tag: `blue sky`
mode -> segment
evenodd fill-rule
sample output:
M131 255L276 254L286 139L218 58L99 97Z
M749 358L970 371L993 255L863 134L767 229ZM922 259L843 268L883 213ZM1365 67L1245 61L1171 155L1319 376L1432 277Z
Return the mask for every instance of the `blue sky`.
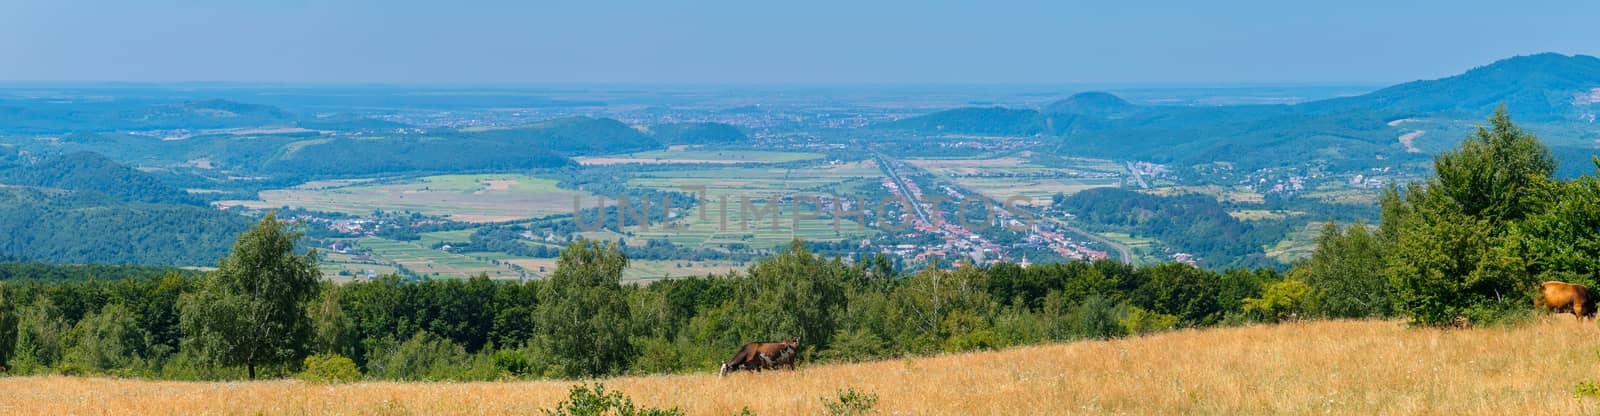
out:
M1299 1L1123 1L1100 3L1057 1L670 1L477 2L415 1L219 1L7 0L0 3L0 81L192 81L450 83L1312 83L1329 82L1380 83L1446 76L1511 55L1548 51L1600 55L1600 2L1348 1L1312 3Z

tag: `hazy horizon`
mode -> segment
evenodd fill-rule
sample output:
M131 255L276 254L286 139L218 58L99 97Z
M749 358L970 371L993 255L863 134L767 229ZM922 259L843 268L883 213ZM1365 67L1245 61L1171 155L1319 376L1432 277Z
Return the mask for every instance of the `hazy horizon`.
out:
M689 4L641 2L530 5L514 2L440 5L412 1L190 5L169 1L128 4L94 0L92 4L23 0L0 6L0 79L10 83L175 83L455 85L820 85L1078 85L1189 86L1376 85L1448 76L1507 57L1537 53L1600 54L1600 26L1590 23L1600 4L1503 4L1348 2L1330 5L1257 1L1203 4L1169 1L1093 6L1034 1L960 4L812 2L801 5L764 5L720 1Z

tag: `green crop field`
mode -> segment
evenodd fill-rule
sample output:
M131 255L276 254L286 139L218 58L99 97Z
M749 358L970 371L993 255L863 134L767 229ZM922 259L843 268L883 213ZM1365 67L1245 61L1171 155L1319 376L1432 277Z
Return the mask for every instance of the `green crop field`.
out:
M1340 181L1331 181L1319 185L1313 190L1302 195L1305 197L1317 199L1327 203L1358 204L1376 204L1381 194L1381 189L1375 189L1356 187Z
M725 274L731 271L742 270L748 266L744 263L729 261L652 260L630 260L629 266L624 270L622 280L632 282L647 282L669 277L703 276L709 274ZM502 261L505 263L514 264L526 270L531 278L543 278L555 271L556 258L516 258Z
M509 221L571 212L574 197L589 197L590 193L557 188L555 179L513 174L482 174L433 176L394 182L364 183L309 189L300 187L260 192L256 201L222 201L221 205L241 205L253 208L266 209L286 206L311 210L355 214L368 214L375 210L417 213L446 216L457 221L478 222Z
M357 247L371 252L374 259L392 263L402 266L416 274L426 277L467 277L485 273L491 278L498 279L519 278L520 274L503 264L495 264L495 260L476 257L466 254L454 253L423 247L415 243L368 237L356 240Z
M1117 178L1014 178L992 177L959 177L949 179L964 187L1001 201L1016 197L1029 198L1026 202L1019 201L1018 204L1037 205L1049 205L1053 197L1056 193L1071 195L1084 190L1096 188L1121 186L1121 180Z
M1309 258L1316 248L1316 242L1326 222L1309 222L1303 227L1295 231L1290 232L1288 236L1273 246L1266 248L1266 255L1286 264L1302 259ZM1377 225L1367 224L1368 232L1376 233L1379 229Z
M470 242L470 236L476 229L466 229L462 230L445 231L422 233L417 243L424 247L431 247L443 243L461 243Z
M1129 248L1132 253L1136 258L1133 262L1135 264L1153 264L1162 262L1171 261L1171 258L1164 257L1154 252L1155 239L1143 237L1135 237L1126 233L1116 232L1099 232L1095 234L1123 245Z
M362 260L351 254L340 253L327 251L319 251L319 269L326 278L336 281L347 281L369 269L378 275L393 274L399 271L392 265L376 260Z
M1247 203L1256 204L1263 203L1265 196L1244 186L1227 186L1210 185L1206 186L1177 186L1154 188L1143 191L1154 195L1167 196L1196 193L1211 196L1224 203Z
M1014 197L1027 197L1032 205L1048 204L1052 196L1058 193L1068 195L1084 190L1100 187L1115 187L1123 185L1121 176L1105 176L1123 171L1115 162L1098 159L1070 159L1071 165L1052 167L1035 164L1023 155L990 158L972 159L915 159L906 161L921 169L996 200L1004 201Z
M1240 209L1242 210L1232 210L1228 212L1229 215L1242 221L1257 221L1278 220L1305 214L1304 212L1298 211L1272 210Z
M882 177L882 173L872 161L861 161L836 164L790 168L784 167L732 167L685 169L643 172L630 181L629 185L679 192L686 186L704 186L707 190L707 197L714 202L725 195L734 204L744 197L756 199L832 188L850 179Z
M840 218L836 228L832 218L823 217L816 212L808 209L797 213L793 205L782 204L776 210L765 211L765 204L752 202L747 211L740 202L730 201L725 210L720 203L713 202L707 206L698 206L688 211L686 215L666 224L653 225L647 229L639 226L629 228L638 239L665 239L679 245L698 248L736 245L743 245L753 248L768 248L781 246L797 238L809 241L832 241L867 238L876 235L877 231L865 228L853 217Z

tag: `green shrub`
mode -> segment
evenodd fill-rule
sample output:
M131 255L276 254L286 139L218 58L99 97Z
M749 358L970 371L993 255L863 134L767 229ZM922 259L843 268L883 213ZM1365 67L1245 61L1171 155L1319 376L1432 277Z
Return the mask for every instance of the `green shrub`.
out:
M1118 322L1129 334L1140 335L1172 329L1178 325L1178 316L1158 313L1134 306L1128 306L1126 311Z
M147 334L139 326L131 312L121 304L106 305L99 313L90 313L78 322L69 333L68 344L64 357L65 362L75 365L85 372L96 373L114 369L128 369L136 367L143 362L142 358L148 355L146 343Z
M469 357L463 348L447 339L426 331L420 331L404 342L382 341L376 343L378 348L368 355L368 370L374 376L386 379L414 381L461 380L460 369L468 366Z
M874 393L859 391L853 388L847 388L836 392L836 398L831 400L827 398L822 398L826 409L825 414L831 416L846 416L865 415L874 413L872 409L878 401L878 395Z
M1244 298L1244 311L1257 314L1266 320L1277 321L1293 320L1306 315L1316 304L1316 290L1305 282L1291 278L1269 284L1264 288L1260 298Z
M568 399L559 403L554 409L541 409L542 413L549 416L675 416L680 416L685 413L676 407L668 409L650 408L640 408L633 404L631 400L618 391L607 392L603 383L595 383L592 389L587 385L576 385L571 388Z
M1109 339L1118 338L1126 335L1126 330L1118 321L1118 305L1107 298L1098 295L1086 299L1075 308L1071 316L1070 329L1071 335L1075 338L1102 339Z
M1573 396L1576 398L1600 398L1600 383L1590 382L1579 382L1574 388Z
M531 360L528 355L517 349L508 349L496 349L492 354L492 361L496 370L504 374L514 377L524 377L530 375L533 369L533 365Z
M305 368L297 377L303 380L314 383L346 383L360 380L362 376L359 370L351 359L337 354L319 354L306 357L304 361Z

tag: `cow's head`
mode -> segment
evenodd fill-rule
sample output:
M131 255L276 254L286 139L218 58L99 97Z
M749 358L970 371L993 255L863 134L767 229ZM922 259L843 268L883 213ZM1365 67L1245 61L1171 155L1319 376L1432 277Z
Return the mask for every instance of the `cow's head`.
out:
M798 350L800 345L798 336L797 338L790 339L782 342L785 346Z

